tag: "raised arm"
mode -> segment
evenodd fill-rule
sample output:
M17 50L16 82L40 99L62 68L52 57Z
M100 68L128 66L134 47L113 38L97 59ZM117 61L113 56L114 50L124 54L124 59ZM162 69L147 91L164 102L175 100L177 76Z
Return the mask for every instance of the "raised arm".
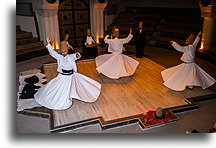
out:
M67 41L67 43L69 48L73 50L74 51L73 45L72 47Z
M55 52L51 45L52 41L48 38L47 39L48 45L45 47L47 48L49 53L53 58L58 59L60 57L60 53L59 55L56 51Z
M130 33L127 38L123 39L121 39L123 44L128 43L133 37L132 33L131 35Z
M104 42L108 44L110 43L110 39L108 39L109 35L106 35L105 39L104 37Z
M76 60L81 58L81 56L79 52L75 52L77 53L71 54L71 58L72 57L75 62Z
M192 45L195 47L196 47L200 40L201 30L196 37Z
M123 44L128 43L133 37L133 35L131 33L132 33L132 29L130 27L130 34L129 34L127 38L123 39L121 39Z
M177 42L173 41L170 42L174 48L178 51L183 52L185 51L185 48L184 47L179 45Z
M74 63L76 60L81 58L81 56L79 52L77 52L75 53L70 55L72 61L73 59ZM76 63L73 68L74 72L77 72L77 68Z

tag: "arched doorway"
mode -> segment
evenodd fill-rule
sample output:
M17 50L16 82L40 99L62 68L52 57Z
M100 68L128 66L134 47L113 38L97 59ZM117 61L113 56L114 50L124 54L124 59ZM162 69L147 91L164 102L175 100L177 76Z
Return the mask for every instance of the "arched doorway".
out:
M90 15L89 0L60 0L58 15L59 19L59 24L60 40L63 40L65 36L65 34L69 34L70 35L69 40L73 47L78 47L82 46L82 43L81 42L83 38L86 34L86 30L90 27Z

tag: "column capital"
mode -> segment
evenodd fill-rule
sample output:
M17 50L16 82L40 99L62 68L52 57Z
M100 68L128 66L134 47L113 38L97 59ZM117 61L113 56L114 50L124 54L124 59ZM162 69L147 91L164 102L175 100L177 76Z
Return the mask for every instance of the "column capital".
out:
M201 17L205 17L214 18L216 17L215 12L216 14L216 7L214 3L212 3L207 6L203 6L200 1L199 5L201 12Z
M59 2L59 0L55 0L57 1L54 3L50 3L46 1L48 0L43 0L42 7L42 9L47 10L58 10Z
M104 9L106 7L107 3L95 3L94 6L94 8L100 9Z

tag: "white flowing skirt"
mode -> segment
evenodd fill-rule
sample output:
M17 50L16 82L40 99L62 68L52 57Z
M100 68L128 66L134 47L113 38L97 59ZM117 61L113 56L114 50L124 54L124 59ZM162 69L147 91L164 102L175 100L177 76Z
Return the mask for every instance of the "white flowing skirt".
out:
M98 72L103 74L108 77L112 79L117 79L121 77L128 76L129 76L133 75L139 63L139 62L123 54L119 53L114 53L110 54L106 54L96 57L96 60L95 58L97 68L96 69Z
M72 104L72 98L77 99L86 102L95 102L99 96L100 94L101 88L101 84L100 84L94 80L83 75L78 73L75 73L71 75L65 75L59 74L53 79L48 83L39 89L37 93L34 96L36 101L41 105L50 109L57 110L61 110L69 108Z
M161 72L164 81L166 82L162 83L169 88L178 91L183 91L186 87L187 86L201 86L204 90L215 83L215 79L213 78L208 74L194 62L189 64L183 63L179 65L169 68Z

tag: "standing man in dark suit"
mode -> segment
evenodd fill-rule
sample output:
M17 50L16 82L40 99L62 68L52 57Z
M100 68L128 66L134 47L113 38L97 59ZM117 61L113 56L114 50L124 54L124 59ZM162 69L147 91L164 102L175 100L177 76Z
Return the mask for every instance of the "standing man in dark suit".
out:
M84 58L88 58L90 56L96 56L98 55L98 51L97 46L95 39L91 36L91 32L90 29L87 29L87 37L86 35L82 41L83 47L82 53Z
M146 37L146 33L143 28L143 23L141 20L139 23L139 28L136 30L134 36L135 34L135 39L136 53L136 57L138 58L142 58L143 56L144 49L145 45Z

